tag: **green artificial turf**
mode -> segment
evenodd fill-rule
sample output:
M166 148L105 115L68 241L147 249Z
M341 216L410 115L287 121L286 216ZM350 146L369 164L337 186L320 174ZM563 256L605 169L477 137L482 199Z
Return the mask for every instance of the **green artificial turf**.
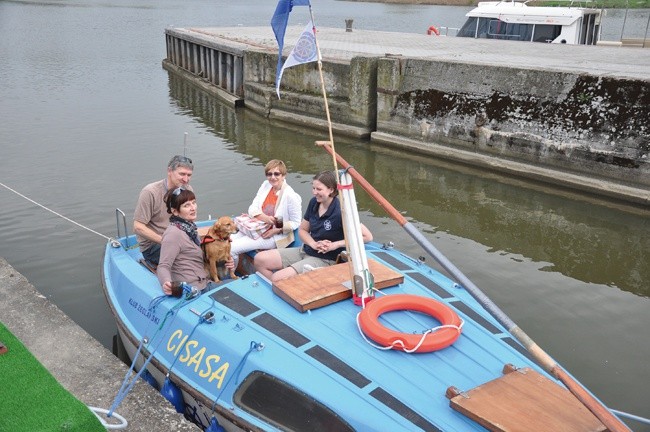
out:
M0 322L0 341L8 348L8 352L0 356L0 432L81 431L85 432L106 431L95 415L82 403L60 385L57 381L4 325Z

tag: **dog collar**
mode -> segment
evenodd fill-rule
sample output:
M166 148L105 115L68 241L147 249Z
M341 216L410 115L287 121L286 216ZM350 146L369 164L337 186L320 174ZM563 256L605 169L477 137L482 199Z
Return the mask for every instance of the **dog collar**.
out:
M216 239L208 235L206 235L201 242L201 244L204 244L214 242L218 240L219 241L227 241L231 242L233 240L229 237L224 239L225 238L218 238Z
M215 241L215 239L210 236L207 235L202 239L201 244L203 244L210 243Z

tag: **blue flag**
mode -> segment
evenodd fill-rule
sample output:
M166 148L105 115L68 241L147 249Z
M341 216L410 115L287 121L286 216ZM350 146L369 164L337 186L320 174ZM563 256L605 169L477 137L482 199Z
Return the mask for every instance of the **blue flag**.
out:
M276 74L276 88L278 85L282 67L282 53L286 28L288 24L289 15L292 10L293 6L310 6L309 0L279 0L274 14L271 21L271 25L278 43L279 50Z

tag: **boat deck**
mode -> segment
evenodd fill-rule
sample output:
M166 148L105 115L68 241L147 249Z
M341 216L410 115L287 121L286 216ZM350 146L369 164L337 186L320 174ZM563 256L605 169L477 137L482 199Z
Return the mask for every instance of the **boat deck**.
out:
M539 367L530 355L464 288L420 261L370 242L366 247L367 256L377 274L374 280L388 285L380 291L386 294L409 294L437 300L458 314L464 322L461 335L452 345L438 351L411 354L395 349L384 349L362 335L357 320L361 309L350 300L342 300L312 308L304 308L313 304L314 293L305 285L293 284L294 298L300 298L300 286L307 288L303 300L285 299L269 281L257 274L223 282L216 288L194 299L184 308L177 299L162 296L156 276L137 262L141 255L137 249L108 249L104 272L108 296L116 316L123 321L118 325L134 344L156 327L160 345L157 360L167 368L174 364L173 378L189 383L207 410L216 397L225 408L222 412L255 422L255 417L245 412L236 401L241 381L229 382L233 367L241 379L255 373L269 375L320 401L357 430L426 431L484 431L478 422L452 408L446 392L453 386L466 393L502 376L503 365L510 364L517 368L529 368L544 376L557 391L566 390ZM412 311L393 311L381 315L381 324L404 333L420 334L441 324L432 316ZM346 272L346 264L323 270L332 273L326 278L315 270L296 280L331 280L330 286L340 286ZM209 311L215 317L214 323L201 325L200 317ZM168 330L161 328L171 310L175 319ZM248 355L254 342L264 348ZM152 299L159 299L154 310L150 306ZM182 351L179 342L189 339Z

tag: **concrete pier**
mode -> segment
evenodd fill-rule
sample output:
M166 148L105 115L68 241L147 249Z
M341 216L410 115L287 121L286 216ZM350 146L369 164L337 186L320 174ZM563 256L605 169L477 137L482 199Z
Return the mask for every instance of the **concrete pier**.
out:
M79 400L89 406L110 409L128 367L113 355L36 290L28 281L4 260L0 257L0 318L4 324L29 350L44 367L56 378L58 382ZM178 414L168 401L158 392L140 379L115 411L128 421L127 432L167 431L172 432L197 432L201 429Z
M647 208L650 204L650 49L622 47L558 45L460 38L342 29L318 28L317 38L323 57L323 74L334 132L369 139L374 142L602 196ZM324 130L327 126L318 68L314 62L285 70L281 85L281 100L276 97L274 85L278 49L270 27L236 28L167 28L168 56L162 65L204 88L270 118ZM288 27L283 55L289 55L303 27ZM214 85L220 76L229 77L220 85ZM238 72L242 79L231 78Z

